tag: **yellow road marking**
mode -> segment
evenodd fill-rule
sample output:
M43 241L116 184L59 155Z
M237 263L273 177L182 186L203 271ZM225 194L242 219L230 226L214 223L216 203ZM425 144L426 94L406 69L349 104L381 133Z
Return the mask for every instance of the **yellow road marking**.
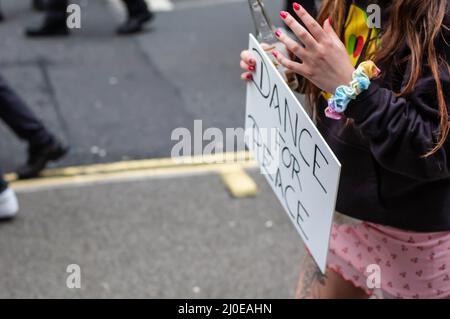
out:
M226 164L234 163L238 164L247 163L252 163L256 165L249 153L245 151L233 152L210 155L204 155L180 157L176 158L168 158L141 160L126 161L111 163L68 167L44 170L40 175L40 177L52 177L88 175L103 173L149 169L156 169L178 167L191 167L200 165L221 163ZM14 173L5 175L5 179L9 182L17 181L17 177Z
M233 197L240 198L254 196L257 194L257 186L255 182L251 178L241 167L234 167L220 172L223 181L227 187Z
M170 158L143 160L128 161L105 164L99 164L52 169L48 169L42 172L39 178L27 180L17 180L16 174L6 174L6 180L10 182L13 189L20 191L39 190L45 188L53 188L62 186L86 184L99 183L118 180L131 180L161 176L172 176L211 172L220 174L222 177L231 194L236 197L242 197L256 195L256 186L249 176L245 173L244 169L257 167L257 165L248 152L243 151L234 153L224 153L206 156L181 157L176 159Z

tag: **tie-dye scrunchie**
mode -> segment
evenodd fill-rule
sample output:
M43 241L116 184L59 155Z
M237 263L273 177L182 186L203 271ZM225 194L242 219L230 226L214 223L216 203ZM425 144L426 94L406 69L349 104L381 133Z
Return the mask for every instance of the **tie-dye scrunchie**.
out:
M328 106L325 111L325 115L329 118L337 120L340 120L347 107L351 100L354 100L362 92L368 89L372 79L380 75L380 71L373 61L369 60L361 63L353 73L352 80L348 86L343 85L338 87L335 93L328 101Z

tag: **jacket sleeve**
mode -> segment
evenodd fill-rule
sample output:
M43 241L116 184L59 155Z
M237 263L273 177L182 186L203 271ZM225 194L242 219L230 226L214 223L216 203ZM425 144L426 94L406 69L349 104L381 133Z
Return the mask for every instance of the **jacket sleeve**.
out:
M347 117L353 119L356 125L368 139L373 156L382 167L393 172L421 181L439 180L450 176L450 147L448 138L445 145L434 154L426 158L422 156L427 153L434 147L440 123L440 119L436 94L436 85L432 75L430 71L423 73L414 90L407 97L399 97L391 90L384 88L375 80L368 89L351 102L346 113ZM447 67L443 66L441 70L441 79L448 110L450 106L450 78Z

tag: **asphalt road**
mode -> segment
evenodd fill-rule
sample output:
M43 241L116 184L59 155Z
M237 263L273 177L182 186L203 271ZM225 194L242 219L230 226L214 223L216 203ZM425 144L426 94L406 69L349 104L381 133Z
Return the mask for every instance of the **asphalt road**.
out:
M0 298L121 298L292 298L294 294L300 260L304 252L299 236L261 175L255 170L252 175L259 188L258 196L245 199L232 199L218 176L211 174L154 178L130 182L118 181L19 193L21 212L16 221L0 224ZM174 0L174 11L159 12L156 19L141 36L118 37L113 32L121 17L109 1L82 1L82 27L67 38L30 40L22 36L24 27L39 16L29 10L29 1L2 0L2 4L7 20L0 25L0 71L53 132L70 143L72 150L69 156L56 166L78 165L134 159L168 157L174 143L169 136L176 127L192 128L195 119L203 119L203 127L234 128L244 124L244 87L239 80L238 56L241 49L247 46L247 35L252 29L246 0ZM7 172L24 160L25 148L0 122L0 163ZM81 289L68 289L66 267L76 263L81 268ZM267 1L269 11L276 17L281 1Z
M248 45L248 33L253 31L247 1L225 0L176 0L173 12L159 12L154 21L142 35L130 37L119 37L114 34L114 29L122 18L110 1L79 1L82 6L82 28L75 31L67 38L29 40L23 36L23 27L35 23L40 15L30 11L28 0L15 1L3 0L2 4L7 20L0 25L0 36L2 43L0 54L0 71L50 129L61 138L69 142L72 148L70 156L58 165L62 166L145 158L168 157L175 142L170 139L173 129L180 127L192 128L195 119L203 119L203 128L216 127L220 129L242 127L244 123L245 90L239 79L240 70L238 64L240 51ZM24 160L25 146L0 123L0 162L5 171L11 171ZM268 8L278 23L277 13L282 4L279 0L266 1Z
M304 252L300 239L288 217L259 173L254 172L253 177L260 186L259 194L256 198L231 199L218 176L205 175L92 185L20 194L22 213L14 222L0 224L0 298L223 298L293 298L301 259ZM65 283L69 275L66 270L70 264L79 265L81 272L81 289L69 289Z

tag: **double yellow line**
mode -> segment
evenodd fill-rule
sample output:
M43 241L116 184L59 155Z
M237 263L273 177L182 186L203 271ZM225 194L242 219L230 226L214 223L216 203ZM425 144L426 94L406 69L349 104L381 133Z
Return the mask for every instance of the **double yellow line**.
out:
M17 192L60 187L64 186L99 183L114 181L133 180L154 177L164 177L208 173L218 173L221 177L231 194L235 197L254 196L257 192L257 186L250 177L246 174L245 169L258 167L256 163L246 151L223 153L212 155L172 158L125 161L112 163L49 169L42 172L39 178L27 180L18 180L16 174L7 174L5 178Z

